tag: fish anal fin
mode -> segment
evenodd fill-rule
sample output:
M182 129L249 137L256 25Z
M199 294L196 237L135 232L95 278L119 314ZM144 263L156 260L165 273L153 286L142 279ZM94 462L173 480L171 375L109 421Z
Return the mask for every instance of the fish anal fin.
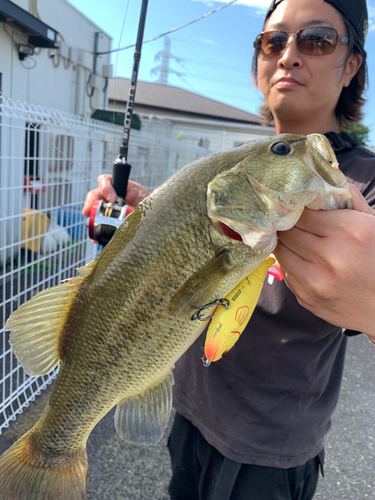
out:
M169 373L160 383L148 389L142 394L127 400L117 406L115 414L115 427L120 437L127 442L146 445L155 445L162 437L169 420L172 406L172 387L174 383L173 373Z
M18 308L8 319L5 326L6 330L11 331L9 341L13 351L28 375L35 376L45 375L54 369L61 359L59 345L60 333L71 303L83 278L77 277L68 283L44 290Z
M172 298L169 307L169 311L173 314L183 317L190 316L200 307L210 302L213 298L215 291L223 279L225 278L232 268L230 264L229 251L224 251L207 264L185 282Z

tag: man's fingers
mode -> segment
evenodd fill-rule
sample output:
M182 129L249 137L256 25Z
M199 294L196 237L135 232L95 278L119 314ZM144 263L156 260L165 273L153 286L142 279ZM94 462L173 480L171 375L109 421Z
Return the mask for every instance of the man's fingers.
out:
M330 236L340 224L346 224L356 216L350 210L316 211L305 208L305 209L301 217L296 224L295 227L318 236ZM370 215L375 215L375 210L370 207L365 199L354 185L349 183L349 189L352 196L354 211L366 213Z
M138 183L129 180L128 183L127 191L125 201L134 207L138 205L141 201L150 194L148 190Z
M109 202L113 203L117 201L117 195L112 185L112 176L108 174L101 174L97 179L99 187L91 191L87 194L82 213L85 217L89 217L92 204L97 200L102 200L105 202ZM126 202L134 207L138 205L144 198L150 194L146 188L135 182L129 180L127 192L125 200Z
M341 231L345 227L357 220L357 215L354 210L343 209L335 210L312 210L305 208L304 212L294 227L296 227L302 230L320 237L331 237L337 230Z
M92 207L93 202L99 199L101 199L101 193L100 188L96 188L96 189L91 191L87 194L82 213L85 217L89 217L90 215L91 205Z
M308 273L309 265L309 261L304 258L296 253L285 245L279 240L278 244L275 250L274 249L274 254L280 265L284 277L291 273L299 276L301 280L305 280L305 273Z
M112 185L112 176L108 174L102 174L97 179L99 187L91 191L87 194L82 213L85 217L89 217L92 204L97 200L102 200L106 202L114 202L117 200L117 196Z
M297 227L293 227L293 228L287 231L278 231L278 240L290 250L305 260L309 261L313 259L318 252L321 241L321 237L301 229Z
M129 204L134 207L143 200L138 200L139 194L138 190L136 188L130 187L127 190L125 201Z
M354 210L372 215L375 215L375 210L369 206L367 202L360 192L359 191L353 184L349 184L349 189L352 196L353 206Z
M103 174L99 176L97 180L99 185L99 189L101 194L101 199L103 199L106 201L111 202L113 203L117 201L117 195L112 185L112 176L108 174Z

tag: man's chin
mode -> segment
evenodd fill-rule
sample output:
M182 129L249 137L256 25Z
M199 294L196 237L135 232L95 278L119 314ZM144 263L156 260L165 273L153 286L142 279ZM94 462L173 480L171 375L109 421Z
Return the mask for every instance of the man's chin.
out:
M279 118L279 120L286 121L291 120L295 122L305 121L308 114L313 112L312 110L308 111L305 106L298 105L293 98L287 98L280 100L273 105L272 104L269 106L274 116Z

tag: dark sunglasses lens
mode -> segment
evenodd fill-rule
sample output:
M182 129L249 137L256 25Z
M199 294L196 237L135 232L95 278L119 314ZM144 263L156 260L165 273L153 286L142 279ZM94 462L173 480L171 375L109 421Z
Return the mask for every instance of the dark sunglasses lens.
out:
M256 39L260 38L259 46L261 54L264 59L270 59L279 56L285 48L288 38L288 34L284 32L274 31L269 32L265 32Z
M309 28L301 30L297 35L297 42L300 52L306 55L313 55L315 56L331 54L336 48L338 35L336 29L323 27L321 28L316 27L314 28Z

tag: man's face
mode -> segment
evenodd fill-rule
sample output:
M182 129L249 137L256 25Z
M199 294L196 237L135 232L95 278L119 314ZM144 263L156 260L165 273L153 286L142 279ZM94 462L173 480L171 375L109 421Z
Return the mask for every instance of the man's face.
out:
M296 38L290 38L285 50L280 56L273 59L265 60L260 55L258 63L259 86L269 107L273 113L275 121L301 123L320 115L325 123L329 121L335 123L334 112L343 86L348 86L353 75L348 73L348 66L350 62L344 67L343 62L348 50L348 45L338 42L336 48L332 54L320 56L310 56L302 54L298 49L296 43ZM269 18L265 26L264 31L278 30L287 32L298 31L304 28L317 27L331 27L336 29L339 35L347 35L345 26L339 13L334 7L322 0L283 0Z

